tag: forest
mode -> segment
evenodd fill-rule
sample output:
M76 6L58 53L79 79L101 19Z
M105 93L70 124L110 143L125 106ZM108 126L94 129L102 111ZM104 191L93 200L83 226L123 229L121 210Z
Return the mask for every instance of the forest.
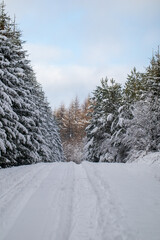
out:
M140 154L145 155L150 152L158 152L160 149L160 58L159 49L152 57L149 65L143 73L139 72L134 68L128 76L123 87L114 80L102 79L100 86L96 87L91 96L86 99L81 107L76 97L71 103L67 109L63 104L54 112L60 129L61 138L68 161L80 162L84 160L95 162L125 162L135 160Z
M50 106L41 87L36 78L34 71L28 58L27 53L22 46L24 42L21 38L21 32L18 28L15 20L12 20L6 12L4 2L0 7L0 166L5 167L42 162L67 161L72 161L79 163L84 160L94 162L123 162L132 161L141 154L160 151L160 59L159 48L152 56L149 64L143 73L136 70L134 67L129 74L123 87L114 80L106 78L101 80L99 85L85 100L83 104L79 103L78 97L75 98L67 108L63 103L53 111Z

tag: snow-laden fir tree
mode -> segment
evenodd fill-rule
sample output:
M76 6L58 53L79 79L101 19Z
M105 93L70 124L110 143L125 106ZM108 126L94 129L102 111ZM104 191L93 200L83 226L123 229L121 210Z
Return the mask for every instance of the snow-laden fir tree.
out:
M58 131L49 106L44 96L44 94L41 88L37 82L33 71L29 61L27 60L26 53L23 49L23 43L21 40L21 32L17 28L15 22L12 22L9 16L5 12L5 7L3 2L0 9L0 68L0 131L0 165L3 166L26 164L43 161L59 161L63 159L62 146L60 140Z
M139 71L138 73L135 67L128 76L123 89L122 96L122 100L120 108L118 110L118 114L117 121L115 121L115 130L112 136L112 146L114 146L116 150L116 155L115 157L117 162L124 162L130 150L131 145L128 144L128 140L126 140L126 134L128 123L128 121L132 119L133 117L133 107L135 103L143 98L145 86L145 82L143 78L143 73L142 75Z
M13 44L11 40L13 36L12 26L11 23L11 19L7 15L4 8L4 4L2 4L0 10L0 69L0 100L1 98L0 105L0 129L1 127L0 134L0 157L2 165L13 164L17 163L16 162L17 150L16 146L17 142L25 141L24 135L21 135L21 130L26 131L26 129L19 125L19 117L15 112L12 105L17 103L21 104L21 100L18 94L17 95L17 90L22 83L20 78L19 80L14 73L15 71L13 64L14 55Z
M124 102L128 104L131 104L143 98L142 97L142 96L146 88L145 79L144 81L143 74L139 72L137 72L135 66L129 75L128 73L127 82L126 80L125 85L123 90L123 94Z
M85 149L86 154L85 155L86 160L95 162L102 161L114 161L115 156L114 155L115 150L111 143L111 139L112 135L115 130L115 123L117 119L118 109L121 104L121 86L112 79L111 81L111 85L108 84L108 79L106 79L101 81L101 86L98 86L93 93L93 97L91 99L91 106L93 110L91 114L91 118L90 123L86 129L87 135L87 141Z
M160 151L160 56L158 51L153 57L148 68L147 67L146 72L143 76L144 81L146 85L142 100L138 101L133 105L132 112L133 118L127 121L127 129L125 139L130 149L130 155L137 151Z
M160 150L160 59L159 48L158 46L158 50L153 57L150 63L150 65L147 69L146 76L145 74L145 79L147 83L146 99L149 103L150 109L150 113L152 114L152 118L151 120L152 126L150 130L151 137L151 141L152 143L150 147L150 150Z

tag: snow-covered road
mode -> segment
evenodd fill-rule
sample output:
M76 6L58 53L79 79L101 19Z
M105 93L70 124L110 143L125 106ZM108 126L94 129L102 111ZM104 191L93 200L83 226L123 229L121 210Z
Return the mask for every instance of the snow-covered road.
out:
M97 164L85 162L79 165L72 163L44 163L28 166L24 166L7 169L0 169L0 240L160 240L160 168L154 165L150 166L143 164L113 164L97 163Z

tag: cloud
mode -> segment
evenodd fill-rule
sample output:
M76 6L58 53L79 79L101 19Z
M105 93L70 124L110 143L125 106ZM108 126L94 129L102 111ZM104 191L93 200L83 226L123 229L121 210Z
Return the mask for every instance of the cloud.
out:
M37 80L41 83L50 103L52 107L59 106L63 101L67 106L70 102L72 98L73 99L76 95L78 95L81 101L89 94L94 84L95 86L99 79L96 79L96 77L95 70L90 68L76 65L63 66L49 65L51 66L45 65L35 65L35 67L34 68L37 76Z
M52 65L35 65L34 69L36 73L38 82L40 82L53 109L54 108L60 105L63 101L67 106L76 95L78 96L81 102L94 90L95 90L96 86L100 85L100 80L103 78L108 77L108 79L114 78L118 82L123 84L126 80L127 75L131 70L130 66L122 65L121 66L117 65L108 68L104 68L88 67L80 65L66 65L62 66Z
M27 50L29 54L29 58L31 58L33 63L37 63L35 64L41 63L48 64L60 61L64 59L64 58L68 58L69 59L72 54L69 50L63 49L59 47L55 47L54 45L48 45L36 43L37 44L30 43L26 43L28 44L25 44L24 48L27 49Z
M34 68L37 74L36 73L38 80L43 84L41 85L47 86L49 87L54 86L54 88L61 90L61 88L74 90L77 89L77 92L82 90L78 88L81 86L82 87L90 88L90 86L95 84L97 82L96 78L97 74L96 73L96 69L84 66L76 65L62 65L64 66L58 65L41 65L37 64ZM92 84L89 83L92 81Z
M112 78L123 84L125 82L127 75L135 65L138 69L142 71L147 59L152 53L152 47L156 48L156 43L158 43L160 34L159 29L159 16L160 0L75 0L48 0L44 1L34 0L5 0L9 14L13 15L15 12L17 17L17 22L21 24L21 28L24 32L25 38L28 42L25 46L30 55L31 63L34 67L37 76L37 80L41 83L49 101L53 107L59 105L63 100L67 105L75 95L79 95L80 99L82 100L100 84L100 79L105 77Z

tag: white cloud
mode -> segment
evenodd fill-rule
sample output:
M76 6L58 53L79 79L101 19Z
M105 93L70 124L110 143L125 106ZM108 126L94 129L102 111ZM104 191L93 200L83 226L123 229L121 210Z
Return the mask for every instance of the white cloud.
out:
M155 14L158 20L160 0L75 0L53 0L40 1L38 0L5 0L9 14L16 13L17 21L24 26L22 29L26 35L25 38L30 39L30 43L25 45L29 52L32 65L33 65L37 76L37 80L41 83L52 106L59 105L62 101L67 104L78 94L81 99L85 97L99 85L101 77L113 78L119 82L124 83L128 74L134 65L144 63L144 52L148 55L147 51L151 51L150 46L159 39L159 30L157 30L157 26L153 27L153 21L148 27L148 24ZM72 17L81 11L78 21L74 22Z
M67 65L63 66L49 65L35 65L34 69L37 75L37 79L42 85L48 99L52 107L59 106L62 102L68 105L77 94L82 102L88 95L90 93L94 90L96 86L100 85L100 80L107 76L109 79L114 78L118 82L123 84L125 82L127 75L131 70L130 66L120 65L111 66L107 68L101 68L89 67L78 65Z
M92 87L98 83L99 79L96 79L96 77L95 70L90 68L85 67L76 65L63 66L47 65L35 65L34 69L35 69L37 77L37 79L42 85L48 99L51 104L52 107L58 106L63 102L68 105L75 96L77 95L79 96L80 100L82 100L92 91Z
M38 63L47 63L56 62L61 60L65 58L69 58L71 56L71 52L68 50L64 50L58 47L41 44L35 43L37 44L30 43L26 43L24 47L28 50L29 56L30 59L31 57L32 62L37 64Z
M70 87L71 89L74 88L85 85L87 88L90 87L90 82L92 78L92 85L95 83L96 79L96 70L93 68L77 65L66 65L62 66L54 65L41 65L37 64L34 68L37 74L36 74L39 81L45 86L55 86L55 88L66 88Z

